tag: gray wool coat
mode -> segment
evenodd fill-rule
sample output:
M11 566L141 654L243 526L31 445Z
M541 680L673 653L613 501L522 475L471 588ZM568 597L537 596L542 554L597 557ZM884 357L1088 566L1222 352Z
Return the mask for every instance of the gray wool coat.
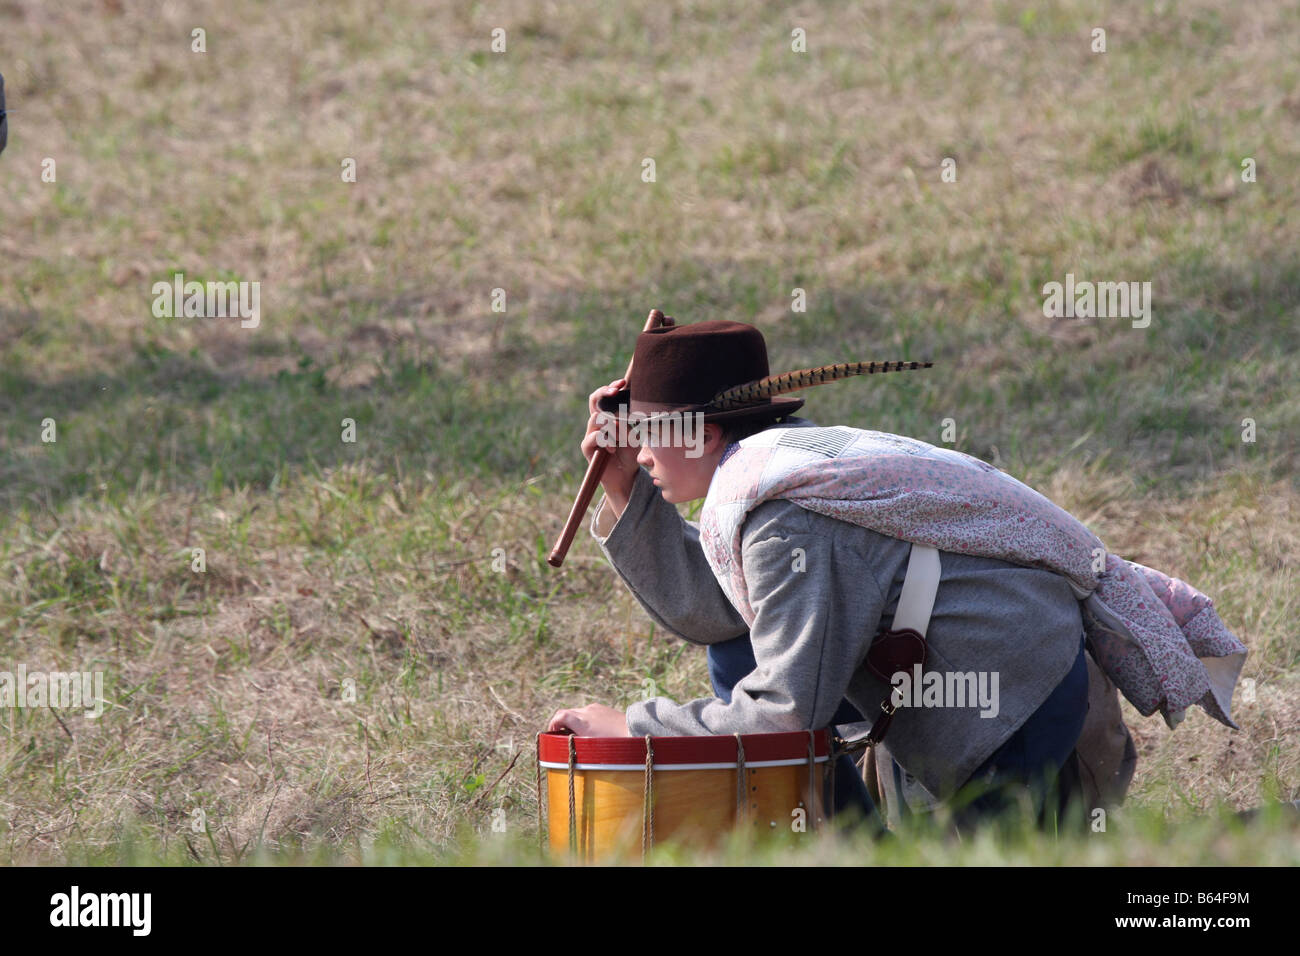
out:
M844 697L871 721L892 688L863 665L868 646L882 627L891 628L911 549L907 542L806 510L785 500L764 502L750 513L742 530L743 573L756 616L751 630L723 592L702 552L698 524L684 520L640 468L625 512L616 519L603 498L592 520L591 533L641 606L658 625L694 644L709 645L749 634L758 667L735 685L729 704L708 696L680 704L661 697L632 704L626 714L631 735L695 735L794 731L827 726ZM1069 672L1083 640L1082 610L1066 579L1051 571L1020 567L1000 560L941 551L942 574L928 631L927 671L984 673L988 688L997 677L995 706L900 706L887 735L888 751L907 774L940 800L959 786L1019 728Z

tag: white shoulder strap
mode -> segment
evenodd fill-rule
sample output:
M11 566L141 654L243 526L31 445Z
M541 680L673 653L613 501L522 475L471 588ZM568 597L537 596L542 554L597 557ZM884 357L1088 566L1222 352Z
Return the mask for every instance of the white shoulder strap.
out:
M934 548L913 543L911 548L906 575L893 621L893 629L910 628L925 636L933 608L941 573L941 565L938 551Z

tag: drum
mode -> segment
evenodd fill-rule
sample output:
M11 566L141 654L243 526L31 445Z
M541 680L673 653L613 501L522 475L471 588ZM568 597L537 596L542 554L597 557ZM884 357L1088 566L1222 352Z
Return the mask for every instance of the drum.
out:
M538 734L539 829L544 788L550 847L556 852L570 851L585 861L603 860L631 852L645 853L653 844L671 840L711 846L737 827L771 835L813 832L823 821L824 771L830 766L827 731L719 736L659 737L578 737L562 733Z

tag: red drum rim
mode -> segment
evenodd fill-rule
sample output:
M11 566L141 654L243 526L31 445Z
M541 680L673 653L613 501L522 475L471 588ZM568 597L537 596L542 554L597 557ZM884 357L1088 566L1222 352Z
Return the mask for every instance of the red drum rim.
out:
M542 766L551 769L568 769L570 739L574 741L575 769L644 770L646 759L646 742L644 737L574 737L570 734L548 732L539 734L539 759ZM654 768L658 770L720 769L735 768L740 761L735 735L651 736ZM799 765L808 763L808 731L790 732L740 735L746 767ZM814 761L821 764L829 759L827 730L823 729L814 734Z

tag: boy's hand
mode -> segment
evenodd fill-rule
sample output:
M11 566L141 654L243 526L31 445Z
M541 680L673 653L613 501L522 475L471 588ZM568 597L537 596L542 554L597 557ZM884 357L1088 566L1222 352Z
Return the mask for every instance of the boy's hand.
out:
M588 462L599 447L613 453L613 458L605 469L601 480L601 484L616 516L620 515L630 495L639 466L636 460L640 450L635 446L625 445L614 447L602 441L616 434L616 418L614 414L600 411L597 404L599 399L617 392L626 384L626 379L619 379L594 391L589 397L589 419L586 433L580 447Z
M577 736L590 737L626 737L631 736L628 730L624 711L599 704L594 703L580 708L558 710L548 724L548 731L557 731L568 728Z

